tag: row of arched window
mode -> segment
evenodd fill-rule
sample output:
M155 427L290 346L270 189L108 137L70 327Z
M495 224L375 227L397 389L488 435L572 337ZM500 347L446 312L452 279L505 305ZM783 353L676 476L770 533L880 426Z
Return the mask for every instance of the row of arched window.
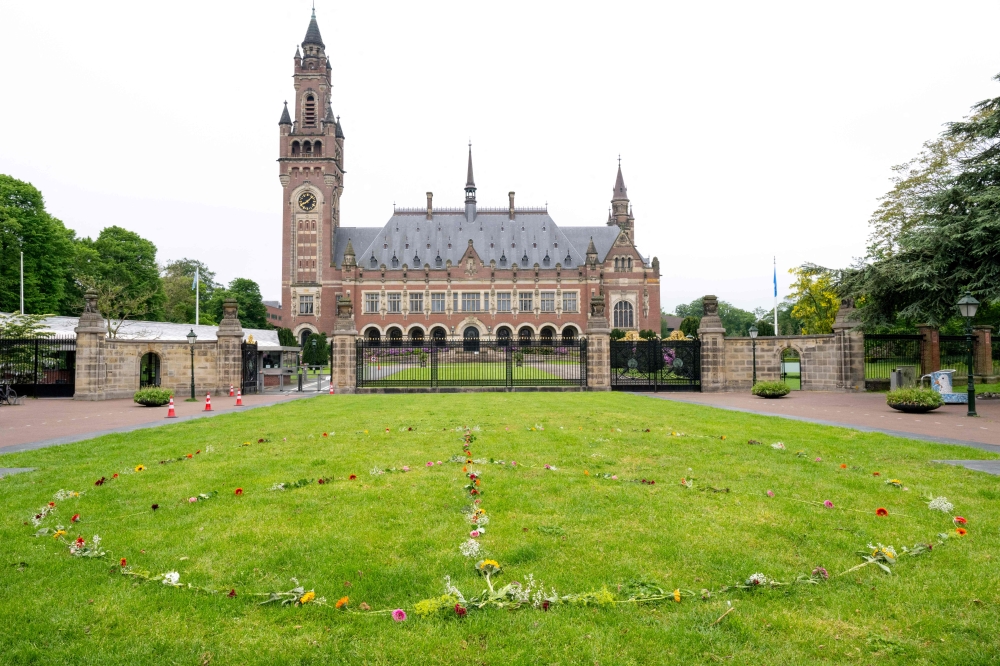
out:
M296 140L291 143L291 156L322 156L323 152L322 142L318 140L314 141L305 141L301 142Z
M542 345L554 344L558 343L560 339L564 342L574 341L578 336L578 330L573 326L566 326L563 330L561 336L557 334L555 328L551 326L544 326L540 331L538 337L538 343ZM495 332L496 342L502 345L510 344L514 333L510 327L500 325ZM519 344L526 345L534 343L534 332L531 327L525 326L517 330L517 339ZM403 341L403 332L401 328L393 326L386 330L385 341L390 344ZM365 338L371 343L379 343L383 341L381 331L376 327L372 326L364 331ZM443 344L447 337L446 328L437 326L430 330L430 337L434 342ZM415 328L410 331L408 338L409 342L417 344L422 343L426 337L423 329ZM463 339L467 340L472 339L478 341L480 337L479 329L474 326L468 326L462 333Z
M633 265L633 261L631 257L614 257L614 272L628 272L632 271Z

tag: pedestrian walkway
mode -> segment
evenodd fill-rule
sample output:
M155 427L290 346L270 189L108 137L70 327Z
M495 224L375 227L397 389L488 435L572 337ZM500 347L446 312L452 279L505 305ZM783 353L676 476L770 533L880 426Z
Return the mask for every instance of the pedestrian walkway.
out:
M244 407L235 407L235 399L224 395L212 396L212 412L204 412L204 398L197 402L175 402L177 419L166 419L167 407L143 407L128 399L101 401L76 401L70 398L56 399L25 399L21 405L0 407L0 454L29 450L87 439L105 434L159 426L204 417L284 403L296 399L318 395L292 392L282 394L248 395L242 397Z
M726 409L787 418L937 442L964 445L1000 454L1000 400L977 400L978 419L967 417L967 405L947 405L925 414L906 414L887 407L885 393L861 393L794 391L782 399L764 399L745 393L672 393L642 394L650 397L710 406Z

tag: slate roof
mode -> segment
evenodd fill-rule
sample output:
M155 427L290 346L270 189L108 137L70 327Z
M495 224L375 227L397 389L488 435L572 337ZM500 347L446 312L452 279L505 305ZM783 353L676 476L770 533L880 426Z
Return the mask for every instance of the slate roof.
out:
M292 123L288 109L287 102L285 102L283 111L281 117L279 121L279 125L291 125Z
M396 269L406 263L411 269L428 263L432 269L437 268L437 256L441 258L441 269L450 261L455 266L465 254L470 238L478 255L487 264L496 259L498 268L510 268L514 262L521 268L532 268L536 262L542 268L554 268L557 262L567 269L585 264L587 244L592 236L602 262L618 235L618 227L558 227L549 215L541 212L517 213L515 220L509 220L508 211L498 212L479 212L470 226L463 212L435 212L432 220L427 220L425 214L395 213L384 227L359 227L338 229L333 261L340 266L349 238L356 253L356 261L362 269L370 270L384 264L391 270L393 255L397 260ZM370 262L374 255L375 265Z
M307 31L305 38L302 43L303 47L307 44L316 44L325 49L325 45L322 40L316 19L315 10L313 12Z

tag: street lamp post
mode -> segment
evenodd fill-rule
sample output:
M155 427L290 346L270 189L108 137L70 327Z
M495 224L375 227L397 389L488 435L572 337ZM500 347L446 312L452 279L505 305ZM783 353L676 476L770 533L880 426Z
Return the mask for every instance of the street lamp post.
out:
M755 325L751 325L749 329L749 334L752 342L753 358L753 377L752 382L754 386L756 383L756 339L758 334L758 330Z
M194 366L194 347L197 337L192 328L187 336L186 335L190 347L191 369L191 381L190 386L191 400L195 401L195 389Z
M977 416L975 405L974 364L973 341L972 332L973 334L972 321L978 309L979 302L972 297L971 293L967 292L957 303L961 315L965 318L966 324L967 357L968 375L967 383L968 405L968 409L967 416L973 417Z

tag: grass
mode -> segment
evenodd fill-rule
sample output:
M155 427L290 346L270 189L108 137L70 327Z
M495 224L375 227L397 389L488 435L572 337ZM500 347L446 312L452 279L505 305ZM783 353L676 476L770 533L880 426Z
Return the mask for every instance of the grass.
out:
M678 662L750 664L860 663L977 664L997 659L1000 579L994 558L1000 545L997 478L930 460L997 457L980 451L627 395L551 394L328 396L1 457L0 466L38 468L0 481L0 539L4 545L0 582L0 654L4 663L144 664L314 663L635 664ZM686 598L680 603L471 611L467 617L415 618L414 603L442 593L445 574L468 595L484 586L457 548L469 535L461 510L469 504L460 464L424 465L461 452L460 426L479 426L473 455L519 461L518 468L481 463L483 504L492 518L482 544L506 568L499 581L524 581L529 573L564 593L617 588L632 579L653 580L666 589L717 590L709 601ZM928 510L923 494L945 495L968 520L969 537L951 539L925 556L901 558L890 577L871 566L817 585L717 592L758 572L786 581L823 564L833 575L856 565L868 541L909 547L953 528L950 515ZM59 489L86 490L82 498L59 501L53 523L81 513L69 536L100 534L110 554L104 561L71 557L64 546L23 523ZM118 573L117 557L154 574L177 570L183 583L239 592L235 599L133 580ZM330 606L256 606L252 593L291 589L293 577L329 600ZM398 625L384 615L337 612L331 603L343 594L378 609L406 608L411 619ZM273 483L323 477L334 481L280 492L269 491ZM626 479L655 479L655 486L596 478L605 472ZM372 477L367 471L404 465L414 471ZM217 498L189 505L185 498L215 490ZM93 480L115 472L122 476L96 488ZM908 491L883 483L895 476ZM834 510L807 503L830 499ZM680 486L680 478L694 479L694 489ZM192 459L160 465L199 450Z
M501 380L506 377L506 363L456 363L452 364L442 363L437 366L437 376L439 381L456 381L463 378L492 379ZM394 381L413 380L431 381L431 370L429 362L426 367L415 367L411 365L400 365L398 370L394 370L394 364L386 363L379 368L369 363L365 378L372 380L387 379ZM513 378L518 379L557 379L561 376L545 371L526 362L522 367L513 367Z

